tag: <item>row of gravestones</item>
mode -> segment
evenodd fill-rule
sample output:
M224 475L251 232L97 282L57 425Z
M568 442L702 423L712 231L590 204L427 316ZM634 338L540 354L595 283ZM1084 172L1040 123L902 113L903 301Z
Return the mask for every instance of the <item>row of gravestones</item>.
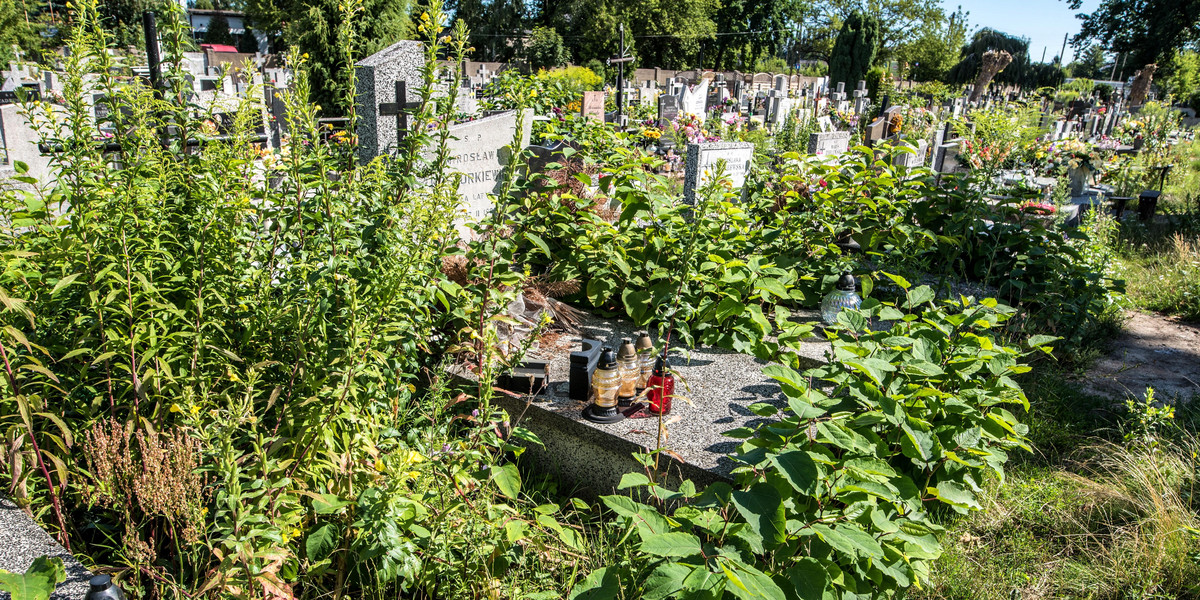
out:
M415 87L421 80L424 55L420 42L399 42L358 63L356 95L359 119L358 132L360 159L365 162L393 150L404 126L401 116L405 98L397 99L398 81ZM450 125L450 168L463 175L459 192L465 212L471 218L479 218L489 213L500 178L513 154L508 150L515 138L523 149L528 144L533 115L506 111L469 122ZM684 188L686 201L695 202L696 191L710 181L717 164L724 164L725 174L737 188L742 186L751 166L755 146L746 143L689 144ZM947 139L949 128L936 126L933 140L916 140L912 145L914 154L900 153L895 160L898 165L913 167L925 165L927 155L932 154L932 168L941 173L950 173L958 169L958 150L961 139ZM660 120L671 121L681 113L704 114L708 98L707 81L697 86L671 86L658 96ZM836 156L849 150L851 133L827 126L809 136L809 154L826 157ZM898 142L898 137L887 134L891 111L885 111L866 128L865 142L870 145L887 141ZM584 93L582 111L591 118L604 119L604 92ZM869 101L861 84L853 95L858 111L864 110ZM844 91L840 89L830 94L830 102L849 102ZM776 102L775 112L782 113L783 89L779 94L767 97Z

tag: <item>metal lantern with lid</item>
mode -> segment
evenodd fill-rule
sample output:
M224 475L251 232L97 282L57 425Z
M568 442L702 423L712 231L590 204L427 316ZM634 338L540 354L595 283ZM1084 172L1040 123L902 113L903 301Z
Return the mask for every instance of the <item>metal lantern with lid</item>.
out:
M838 314L845 309L856 309L861 306L862 298L856 293L856 281L851 273L845 271L836 284L835 289L825 296L820 307L821 320L827 325L832 325L836 323Z

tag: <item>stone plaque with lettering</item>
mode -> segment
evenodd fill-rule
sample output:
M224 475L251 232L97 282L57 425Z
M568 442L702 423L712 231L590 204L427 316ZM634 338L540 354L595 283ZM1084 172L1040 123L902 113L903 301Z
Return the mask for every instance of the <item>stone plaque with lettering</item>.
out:
M833 132L820 132L810 134L808 149L809 154L820 156L837 156L847 151L848 149L851 136L850 132L835 131Z
M687 161L684 185L685 201L690 204L695 204L696 191L721 174L716 172L719 162L724 161L724 176L729 179L735 189L741 189L750 170L754 154L754 147L753 143L733 142L719 143L687 144Z
M449 133L454 137L449 141L450 159L447 168L462 174L458 190L461 200L461 208L466 211L468 220L477 220L489 215L493 207L490 195L496 193L503 178L503 171L513 156L511 147L518 123L518 115L516 111L507 112L452 126ZM526 108L521 135L518 141L522 149L528 146L534 111Z
M582 117L602 122L605 117L605 93L602 91L585 91L582 96L581 111Z

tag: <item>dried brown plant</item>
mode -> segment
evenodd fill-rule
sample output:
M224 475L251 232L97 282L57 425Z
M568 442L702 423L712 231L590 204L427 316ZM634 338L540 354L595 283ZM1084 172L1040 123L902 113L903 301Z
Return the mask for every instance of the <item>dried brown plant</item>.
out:
M142 526L158 517L165 520L168 526L190 544L198 541L202 529L205 488L203 477L198 473L201 443L179 430L161 434L145 430L133 431L133 423L122 423L110 418L98 422L87 432L83 452L93 483L85 492L85 500L91 505L106 505L121 512L126 528L123 544L132 559L152 562L157 554L153 544L142 539L140 532Z

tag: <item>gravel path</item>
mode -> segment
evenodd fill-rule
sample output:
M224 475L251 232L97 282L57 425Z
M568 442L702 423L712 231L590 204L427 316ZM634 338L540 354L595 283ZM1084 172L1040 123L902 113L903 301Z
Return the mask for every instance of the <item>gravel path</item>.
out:
M0 495L0 569L17 573L24 573L35 559L44 555L62 558L68 579L58 586L50 600L83 600L89 588L88 581L92 574L8 498ZM0 592L0 600L9 600L9 593Z

